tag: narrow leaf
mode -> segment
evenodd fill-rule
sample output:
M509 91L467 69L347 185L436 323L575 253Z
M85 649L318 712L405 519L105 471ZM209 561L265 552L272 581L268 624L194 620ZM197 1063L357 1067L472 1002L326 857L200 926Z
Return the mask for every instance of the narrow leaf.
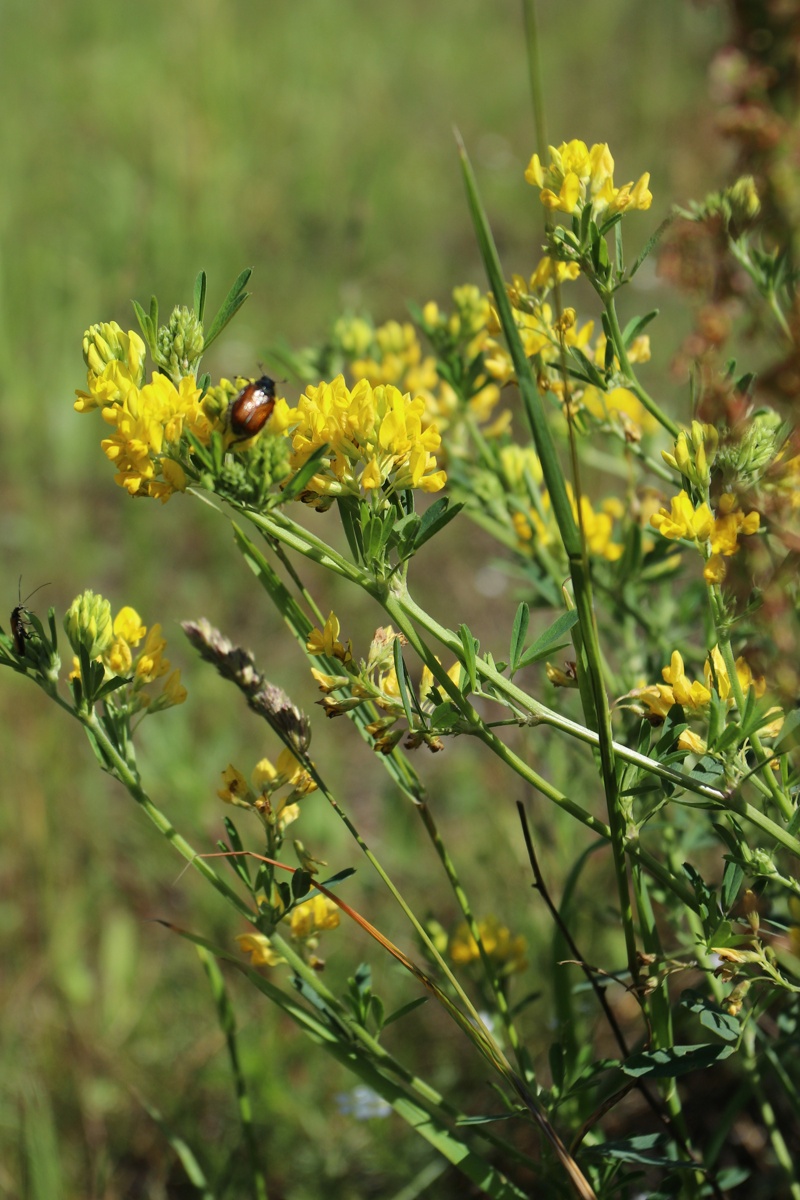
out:
M420 996L397 1009L383 1020L383 1028L401 1019L415 1009L426 1003L430 997L427 996Z
M410 695L410 690L407 672L403 658L400 637L395 637L393 645L394 666L401 700L407 721L410 727L414 725Z
M219 335L248 297L249 294L244 289L252 273L252 268L247 268L241 272L235 281L204 338L204 351L208 348Z
M628 280L632 279L646 259L655 247L673 220L672 215L664 220L647 242L640 253L637 257L628 275Z
M205 270L201 270L198 275L195 282L194 289L193 305L195 315L201 323L204 315L207 287L207 278Z
M446 498L442 498L434 503L421 517L420 527L414 542L415 550L421 546L453 520L464 507L463 503L452 503Z
M542 658L553 651L567 632L574 627L578 620L578 613L575 608L562 613L550 627L524 652L517 665L520 668L530 664Z
M467 626L465 624L461 624L458 631L465 658L465 665L469 679L470 688L474 693L477 689L477 672L476 655L477 643Z
M635 1078L672 1078L695 1071L706 1069L729 1057L735 1051L732 1045L701 1044L689 1046L678 1046L632 1055L620 1065L624 1073Z
M659 314L659 310L655 309L642 316L633 318L626 324L622 334L624 347L628 348L631 344Z
M519 606L515 615L512 631L509 659L512 671L517 669L518 660L523 647L528 628L530 611L529 606L523 601Z
M514 365L519 389L541 464L545 483L551 499L552 507L567 554L571 558L579 559L582 551L580 536L566 489L564 477L530 363L525 352L509 301L496 247L479 195L475 178L464 147L460 143L459 148L469 204L479 246L501 324Z
M325 444L316 449L310 457L282 489L275 501L283 504L288 500L293 500L305 490L309 481L316 472L321 461L329 453L329 446Z

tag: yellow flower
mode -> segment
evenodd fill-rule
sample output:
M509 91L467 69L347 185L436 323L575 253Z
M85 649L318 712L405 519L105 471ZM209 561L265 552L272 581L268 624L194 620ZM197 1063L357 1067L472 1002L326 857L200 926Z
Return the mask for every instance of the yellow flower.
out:
M156 707L160 709L184 703L188 694L187 690L180 680L180 670L176 669L169 676L163 686L161 694L156 701Z
M727 493L723 493L719 501L719 511L721 515L716 518L711 536L711 553L731 556L739 550L738 540L740 535L749 535L757 532L760 526L760 517L757 511L753 511L746 515L738 509L735 497Z
M597 216L636 209L647 210L653 201L649 187L649 173L643 174L636 183L630 182L617 189L613 183L614 161L607 144L594 144L590 150L584 142L576 139L557 147L549 146L550 164L545 168L537 154L533 155L525 172L525 180L540 190L540 201L546 208L571 214L590 203Z
M324 624L323 630L313 629L307 638L306 649L311 654L335 658L346 664L352 660L352 641L348 640L347 646L338 640L340 631L340 622L332 611Z
M300 904L291 911L289 918L292 937L296 940L306 940L322 930L337 928L340 923L339 910L335 903L327 897L319 894Z
M584 388L580 398L583 405L591 415L600 420L612 419L625 425L626 421L630 422L644 434L654 433L658 426L658 422L644 407L639 399L629 389L622 387L615 387L606 392L601 391L593 385L589 385Z
M685 539L697 542L707 541L714 527L714 517L705 501L695 510L687 493L682 490L677 497L672 498L670 512L662 507L650 520L651 525L668 539Z
M434 453L442 441L434 424L424 427L425 401L420 395L413 399L392 384L373 386L366 378L359 381L351 391L340 374L331 382L308 387L295 409L288 410L286 420L293 429L291 466L296 471L323 445L328 445L328 454L308 484L308 492L322 496L357 495L381 488L388 483L395 489L417 488L423 491L438 491L445 485L445 472L437 469Z
M161 456L177 449L184 434L190 433L205 445L210 439L212 424L200 401L200 393L193 376L183 377L177 388L167 376L155 372L151 383L140 389L131 385L119 402L106 404L101 412L104 419L115 431L100 443L103 451L117 469L116 482L134 496L151 496L165 502L174 491L186 488L185 474L178 465Z
M222 774L223 781L225 786L217 791L217 795L226 803L244 807L250 807L253 798L244 775L230 763Z
M249 953L251 957L251 966L275 966L287 961L277 953L272 946L270 940L264 935L257 933L246 934L237 935L236 939L243 953Z
M487 956L503 966L505 974L523 970L527 964L525 959L526 941L520 934L513 938L508 928L500 924L496 917L491 916L477 923L482 943ZM450 938L449 953L452 961L458 965L466 965L479 959L480 955L477 942L473 937L465 921L456 928Z
M721 699L733 703L732 687L728 670L720 650L715 646L710 652L704 667L708 688L714 686ZM763 676L754 678L751 668L744 658L740 656L735 661L736 676L743 694L746 696L751 686L756 697L760 698L766 691L766 681Z
M575 280L580 275L580 267L575 263L566 263L557 261L545 256L541 260L530 276L528 287L531 292L544 292L553 287L555 281L563 282Z
M675 701L683 707L698 710L704 708L708 703L711 697L711 692L698 681L690 681L685 673L683 660L681 655L676 649L671 656L670 665L662 669L662 676L665 682L671 686Z
M170 663L163 655L166 648L166 642L161 635L161 624L154 624L147 635L145 644L136 661L135 672L138 685L148 684L169 671Z
M727 572L726 564L723 557L718 554L713 554L707 561L704 568L703 575L706 582L710 585L717 585L723 582Z
M664 719L675 703L675 698L671 687L663 684L656 684L634 689L630 694L635 698L642 701L646 706L649 713L654 717Z
M686 729L681 732L678 738L678 747L681 749L697 755L701 755L705 753L707 749L707 742L691 730Z
M121 403L131 388L137 388L143 382L145 346L140 336L132 330L125 334L116 322L95 324L86 331L83 340L83 354L88 369L87 392L78 391L74 406L77 412L86 412L108 404Z
M136 646L145 635L147 631L135 609L129 606L124 606L114 619L113 628L115 636L125 640L129 646Z
M548 661L546 664L546 675L551 684L555 687L574 688L578 687L577 675L574 666L566 671L552 664Z
M613 525L613 512L605 511L595 512L587 496L582 495L580 501L580 526L583 532L589 553L613 562L619 559L625 551L621 544L612 541ZM578 517L577 510L571 490L568 485L570 500L577 521Z

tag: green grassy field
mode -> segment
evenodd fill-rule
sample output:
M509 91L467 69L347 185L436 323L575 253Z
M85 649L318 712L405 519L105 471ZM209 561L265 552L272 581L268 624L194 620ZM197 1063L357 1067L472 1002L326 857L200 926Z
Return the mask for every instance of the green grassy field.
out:
M80 336L97 319L133 325L129 299L189 302L196 271L208 270L213 304L244 265L255 266L249 304L203 365L214 375L253 372L270 342L313 343L343 308L402 317L407 299L443 301L459 281L483 282L454 149L454 123L468 142L507 270L529 268L539 255L537 218L521 174L534 147L520 10L485 0L380 6L361 0L253 6L240 1L123 5L114 0L34 6L7 0L0 57L6 100L0 124L0 565L5 608L47 579L34 607L64 607L85 586L162 623L191 698L144 734L144 770L163 808L211 848L221 831L217 776L229 761L252 765L266 751L257 720L235 705L228 688L195 665L176 622L203 614L254 650L265 671L311 711L316 695L303 667L212 514L177 498L163 510L129 502L99 450L97 425L72 413L72 391L84 383ZM227 1060L203 974L192 950L154 922L156 917L209 930L226 945L238 930L113 785L97 773L88 748L34 689L0 677L0 877L1 1042L0 1197L31 1200L174 1198L196 1194L147 1105L157 1105L170 1130L191 1145L222 1197L244 1195L239 1132ZM717 9L590 0L578 5L541 4L549 137L609 141L625 180L651 169L656 211L713 186L726 165L703 150L705 70L723 29ZM231 980L271 1200L464 1196L463 1186L393 1119L359 1122L340 1110L337 1095L352 1086L343 1072L326 1066L257 999ZM486 878L485 909L502 911L526 877L511 798L499 804L491 762L461 744L419 765L464 872ZM389 866L442 919L456 914L432 884L434 861L402 801L392 794L352 730L331 732L318 717L314 749ZM492 625L514 611L513 584L491 602L484 593L489 541L467 529L452 562L419 559L420 588L434 612L452 609L490 641ZM398 940L407 936L333 817L311 798L304 834L336 868L358 865L361 909ZM453 1032L427 1007L414 1016L432 1080L442 1089L452 1082ZM367 949L363 935L343 927L329 944L331 985L344 982ZM681 314L653 277L646 282L670 316L655 355L662 385ZM535 962L551 954L547 921L532 911L519 916ZM567 862L556 821L539 828L554 880ZM410 999L414 991L390 962L376 969L377 987ZM378 618L364 607L347 633L366 642ZM602 938L607 914L600 906L582 923L586 937ZM518 878L492 873L493 856L518 861ZM313 579L323 611L337 601L327 581ZM574 769L553 756L548 768L556 784ZM483 1073L477 1060L465 1076L479 1094ZM545 996L532 1021L547 1021Z

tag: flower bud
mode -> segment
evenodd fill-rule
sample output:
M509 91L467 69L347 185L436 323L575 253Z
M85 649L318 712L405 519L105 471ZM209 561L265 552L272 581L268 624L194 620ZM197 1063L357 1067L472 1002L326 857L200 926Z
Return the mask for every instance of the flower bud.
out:
M739 225L748 223L754 219L759 213L761 205L753 176L748 175L741 177L725 192L730 205L731 216Z
M96 658L109 648L114 639L110 602L90 590L86 591L74 600L64 617L64 628L75 654L80 654L81 645L85 648L90 659Z
M160 328L158 332L158 358L173 380L195 374L204 346L204 333L202 324L192 310L184 306L177 306L173 311L167 325Z

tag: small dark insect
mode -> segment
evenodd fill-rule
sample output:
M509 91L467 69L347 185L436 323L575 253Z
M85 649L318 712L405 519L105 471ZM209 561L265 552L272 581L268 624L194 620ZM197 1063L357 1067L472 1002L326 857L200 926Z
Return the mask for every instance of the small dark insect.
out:
M272 412L275 405L275 381L263 374L260 378L247 384L231 402L228 411L229 427L238 440L245 440L254 436L261 431Z
M25 655L25 642L30 636L27 618L30 614L25 606L30 597L42 588L48 586L48 583L40 585L25 597L25 601L20 598L21 591L21 575L18 585L18 605L13 608L10 618L10 624L12 637L17 654L21 657Z

